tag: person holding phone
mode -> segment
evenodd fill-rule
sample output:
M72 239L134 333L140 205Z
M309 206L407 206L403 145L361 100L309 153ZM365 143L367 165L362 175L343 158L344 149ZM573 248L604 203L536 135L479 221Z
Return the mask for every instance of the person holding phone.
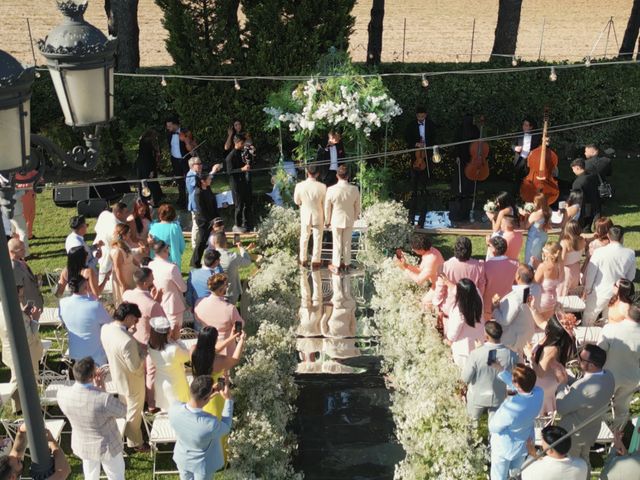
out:
M252 243L245 249L240 242L235 244L238 249L238 253L232 252L228 249L228 245L226 236L224 232L219 232L213 235L213 245L216 250L220 252L220 265L228 278L228 288L226 297L231 305L235 305L239 299L242 293L242 286L239 272L239 268L250 265L252 261L249 253L256 245Z
M405 273L410 279L420 286L424 285L427 291L422 299L422 305L426 308L430 308L439 271L441 270L444 263L443 257L439 250L432 246L431 240L427 235L420 233L413 233L410 240L412 252L416 255L420 257L420 264L417 266L412 265L407 262L404 252L397 250L395 262Z
M493 367L494 363L499 362L510 370L518 363L518 355L500 343L502 335L502 327L496 321L488 321L484 328L484 345L471 352L463 368L461 378L468 385L467 398L467 411L470 417L477 422L484 412L488 412L490 421L495 412L506 397L506 389L504 383L498 380L496 371Z

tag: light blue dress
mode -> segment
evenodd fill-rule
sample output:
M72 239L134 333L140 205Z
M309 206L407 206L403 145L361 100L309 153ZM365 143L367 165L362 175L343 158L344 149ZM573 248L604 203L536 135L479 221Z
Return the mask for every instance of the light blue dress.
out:
M182 255L185 249L185 242L182 230L180 224L177 222L170 223L154 222L151 225L149 232L154 239L163 241L170 247L170 255L169 260L180 268L181 268L181 263ZM154 258L154 253L151 249L151 257Z
M542 259L542 250L548 239L548 234L543 228L545 221L543 217L541 219L533 223L528 230L527 239L525 247L525 255L524 259L527 264L531 265L531 258L532 256L541 261Z

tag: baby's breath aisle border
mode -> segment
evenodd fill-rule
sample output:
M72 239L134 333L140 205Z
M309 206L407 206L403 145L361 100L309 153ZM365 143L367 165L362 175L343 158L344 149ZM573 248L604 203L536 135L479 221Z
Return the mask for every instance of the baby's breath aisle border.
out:
M470 424L460 394L459 373L452 360L449 349L443 343L435 327L435 319L425 314L420 305L421 292L393 263L389 253L406 243L411 230L407 223L408 211L396 202L381 202L371 206L364 215L368 228L365 253L359 258L373 275L374 292L371 305L374 312L373 323L380 336L380 345L387 384L391 391L391 408L396 426L396 434L406 453L406 458L396 466L395 479L434 479L453 480L486 478L486 449L476 431Z
M259 243L260 251L265 253L259 269L249 282L250 305L246 328L251 334L248 338L243 360L234 375L237 416L229 439L229 459L231 468L225 471L221 478L234 480L257 479L292 479L301 480L303 475L294 471L291 462L293 454L297 448L297 439L287 429L295 413L294 405L298 392L293 376L296 368L294 326L296 322L300 305L297 261L293 250L297 244L299 221L296 210L276 207L272 209L259 227L260 237Z

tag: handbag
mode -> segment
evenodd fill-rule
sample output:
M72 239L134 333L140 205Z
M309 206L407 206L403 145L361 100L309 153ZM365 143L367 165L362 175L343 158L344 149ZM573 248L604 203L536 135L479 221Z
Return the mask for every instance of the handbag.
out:
M599 182L598 189L599 197L605 199L609 199L613 197L613 187L609 183L604 181L601 176L602 175L598 174Z

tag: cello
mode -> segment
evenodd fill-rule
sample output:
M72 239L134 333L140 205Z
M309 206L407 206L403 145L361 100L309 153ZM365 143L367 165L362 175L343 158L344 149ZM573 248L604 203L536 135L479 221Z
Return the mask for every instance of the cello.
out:
M541 145L530 153L527 160L529 171L527 175L522 182L520 190L520 195L525 202L532 202L536 194L543 193L546 197L549 204L555 203L559 195L559 189L557 179L553 177L552 172L557 168L558 162L558 157L556 153L547 146L548 142L548 131L549 113L548 108L545 108L543 129Z
M485 118L481 116L479 121L480 127L480 131L478 140L470 144L469 150L470 156L470 161L465 167L465 176L470 180L475 182L479 181L483 181L487 179L489 175L489 168L487 160L490 148L487 142L482 141Z

